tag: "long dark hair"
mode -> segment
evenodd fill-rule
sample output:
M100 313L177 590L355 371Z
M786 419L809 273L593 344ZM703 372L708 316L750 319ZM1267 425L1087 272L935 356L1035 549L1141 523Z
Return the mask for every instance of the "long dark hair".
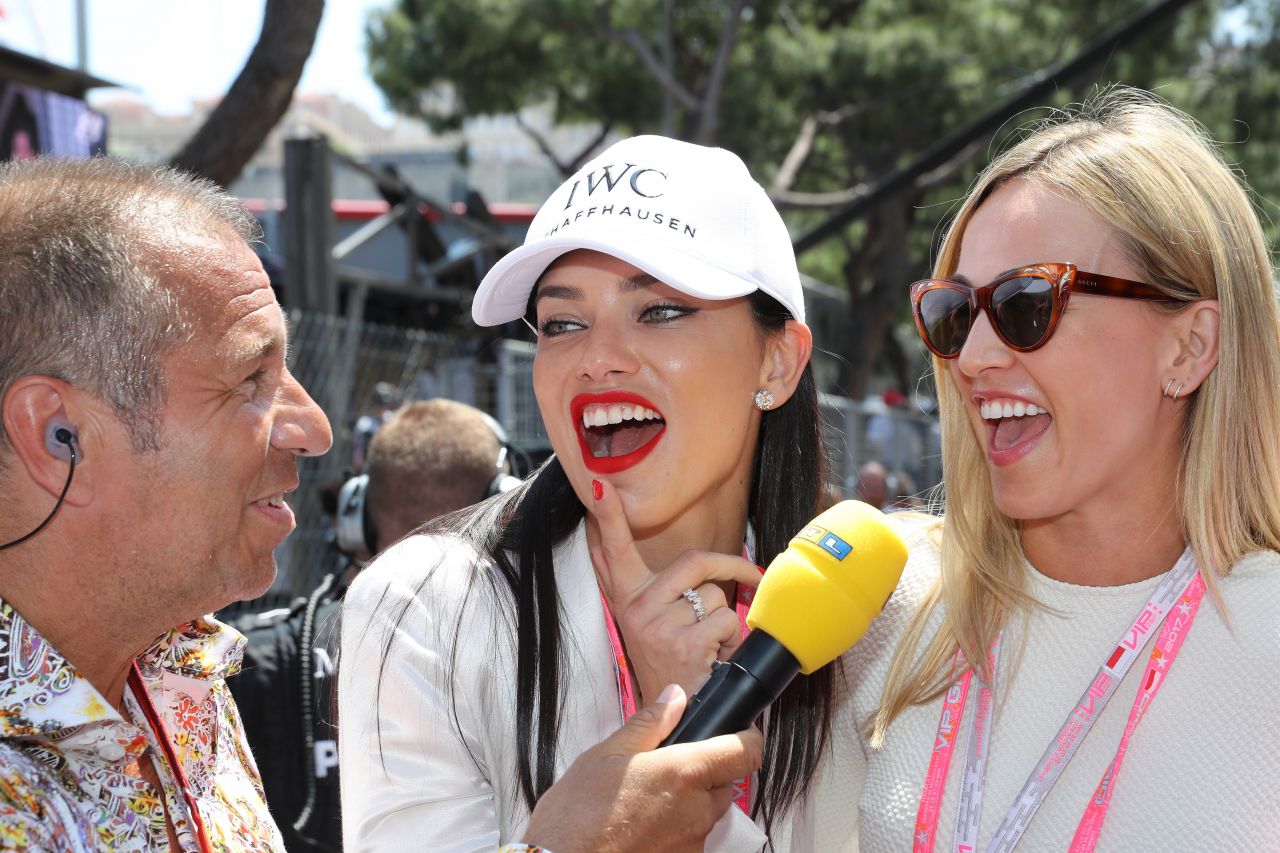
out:
M572 534L585 517L585 509L576 496L559 461L554 456L518 489L430 523L421 530L457 537L484 557L471 578L468 597L483 583L508 606L497 609L505 616L516 640L516 742L521 745L516 775L529 810L554 781L562 692L562 627L552 550ZM762 414L755 456L748 513L755 534L758 562L766 566L818 511L826 468L818 394L811 367L806 366L795 393L785 405ZM762 816L767 832L775 818L795 802L810 780L830 734L833 679L829 666L809 676L797 677L774 704L764 724L765 750L753 815ZM777 301L757 290L748 300L757 323L767 333L779 333L792 315ZM460 612L456 638L466 622ZM415 591L421 596L430 576Z

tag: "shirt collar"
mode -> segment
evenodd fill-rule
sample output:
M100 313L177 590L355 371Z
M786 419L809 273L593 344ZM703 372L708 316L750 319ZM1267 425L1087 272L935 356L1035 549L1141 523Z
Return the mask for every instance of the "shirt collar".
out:
M79 671L8 603L0 599L0 738L48 737L66 729L97 723L124 722L120 715ZM211 617L203 617L166 632L137 657L144 674L169 672L200 680L222 679L239 671L246 640L241 634Z
M192 678L208 681L227 678L240 671L246 640L243 635L211 616L205 616L168 631L137 657L139 664L145 671L153 667Z

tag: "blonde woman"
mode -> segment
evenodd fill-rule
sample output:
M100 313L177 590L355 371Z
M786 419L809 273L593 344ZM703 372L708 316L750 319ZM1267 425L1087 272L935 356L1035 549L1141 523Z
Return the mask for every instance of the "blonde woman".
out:
M1280 837L1280 747L1270 732L1280 720L1280 555L1280 333L1270 259L1248 192L1194 122L1146 93L1116 89L1030 133L983 172L944 239L933 278L911 286L916 323L935 360L943 434L946 519L916 523L905 580L866 640L846 657L845 732L811 801L810 843L819 850L1272 850Z

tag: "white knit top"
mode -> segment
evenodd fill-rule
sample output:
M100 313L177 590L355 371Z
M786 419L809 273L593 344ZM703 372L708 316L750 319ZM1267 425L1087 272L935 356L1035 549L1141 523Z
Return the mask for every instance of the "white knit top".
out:
M1231 625L1207 595L1180 653L1131 742L1096 850L1101 851L1280 850L1280 611L1280 554L1265 552L1245 556L1221 582ZM871 750L862 727L876 709L894 645L938 570L938 555L917 519L899 518L912 553L898 589L865 638L843 659L849 686L836 725L833 761L827 762L806 804L794 850L905 851L911 847L920 795L941 711L941 700L905 711L889 728L883 748ZM1031 569L1031 595L1057 612L1036 611L1008 627L995 687L995 703L979 837L983 850L1047 745L1161 578L1117 587L1083 587L1052 580ZM1065 850L1120 740L1151 647L1134 664L1031 823L1017 848L1026 851ZM970 690L942 802L935 851L950 851L975 689Z

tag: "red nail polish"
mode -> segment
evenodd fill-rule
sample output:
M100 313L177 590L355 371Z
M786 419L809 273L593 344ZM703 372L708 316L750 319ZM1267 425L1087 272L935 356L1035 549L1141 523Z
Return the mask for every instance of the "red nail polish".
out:
M592 479L592 491L594 499L598 501L602 499L603 495L603 483L597 479Z

